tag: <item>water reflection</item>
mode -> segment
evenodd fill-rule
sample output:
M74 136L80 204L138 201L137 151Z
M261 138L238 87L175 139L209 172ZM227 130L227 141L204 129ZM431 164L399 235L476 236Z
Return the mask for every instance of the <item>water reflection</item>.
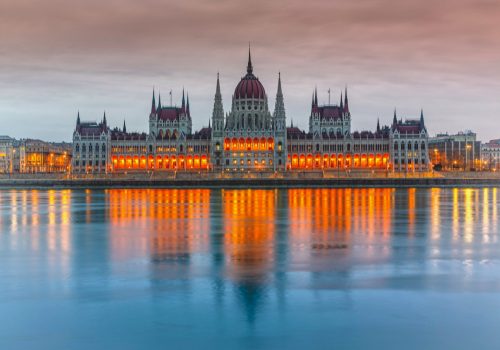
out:
M484 266L499 261L498 194L497 188L424 189L361 188L357 189L245 189L225 190L193 189L122 189L75 191L71 190L16 190L0 192L0 263L6 271L17 271L16 276L2 272L0 292L5 297L35 293L52 296L64 293L65 298L89 301L95 300L108 301L120 298L151 298L156 310L167 311L173 299L195 315L195 305L213 309L216 319L205 322L235 322L232 308L237 308L247 324L256 325L276 310L283 317L293 309L298 294L304 300L319 298L325 291L340 290L349 297L337 302L347 309L351 307L353 291L368 289L483 290L500 291L500 285L484 274ZM19 256L30 256L25 260L19 260Z

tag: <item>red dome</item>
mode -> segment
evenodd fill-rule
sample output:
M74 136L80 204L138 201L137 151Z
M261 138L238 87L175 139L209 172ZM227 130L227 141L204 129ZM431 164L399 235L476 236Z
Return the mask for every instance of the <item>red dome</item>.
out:
M253 75L253 68L251 60L250 49L249 47L249 54L248 59L247 72L246 76L241 79L236 88L234 94L235 98L238 99L250 98L257 99L265 99L265 91L263 86L260 82L257 77Z
M257 77L252 74L247 74L238 84L235 90L234 95L236 99L250 98L257 99L265 99L265 91L263 86L260 82Z

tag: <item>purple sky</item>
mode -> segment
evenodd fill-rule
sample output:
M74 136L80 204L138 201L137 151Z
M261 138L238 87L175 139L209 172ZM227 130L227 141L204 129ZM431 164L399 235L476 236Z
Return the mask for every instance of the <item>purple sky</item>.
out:
M106 109L109 124L121 126L125 117L128 130L147 131L147 121L153 84L161 89L164 103L168 102L168 90L173 89L174 102L179 103L183 85L189 92L195 129L207 124L212 110L216 73L220 70L224 107L228 112L234 87L245 72L248 42L252 42L252 55L255 73L264 84L273 110L278 71L281 71L288 119L306 129L312 90L317 84L320 102L328 102L327 89L332 89L332 101L338 101L341 90L347 83L354 129L374 129L379 116L382 124L390 124L394 107L402 117L417 117L423 107L428 129L432 134L445 131L454 132L466 129L476 131L482 141L500 137L500 0L360 0L352 1L186 0L180 1L132 0L3 0L0 5L0 133L16 137L34 137L49 140L71 140L78 109L83 120L99 120Z

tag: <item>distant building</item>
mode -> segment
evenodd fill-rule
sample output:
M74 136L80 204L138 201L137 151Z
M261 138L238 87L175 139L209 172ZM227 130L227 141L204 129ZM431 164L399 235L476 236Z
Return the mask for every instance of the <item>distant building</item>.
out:
M61 173L70 171L72 145L69 143L56 143L33 139L25 139L19 141L16 147L16 151L18 155L16 158L16 169L21 173Z
M0 173L12 173L13 171L14 145L14 139L8 136L0 136Z
M496 171L500 170L500 139L494 139L496 140L491 140L487 143L481 145L481 155L484 169L492 170L496 170Z
M481 142L476 140L476 134L471 131L464 131L453 135L445 134L439 134L434 137L429 137L429 158L434 167L438 167L444 170L477 170L481 169Z
M240 172L268 172L342 170L414 172L429 171L428 136L422 111L419 118L405 120L397 118L396 111L391 126L380 126L379 121L374 131L351 132L351 113L346 89L338 105L319 105L317 90L313 92L308 132L300 129L292 123L287 127L284 98L280 74L278 78L274 111L270 111L268 97L262 84L254 73L250 52L246 72L237 85L232 96L230 111L225 115L218 74L211 120L208 126L193 132L189 97L183 92L181 106L163 106L159 94L157 104L154 90L149 117L149 133L128 132L124 121L123 128L109 128L105 114L100 122L81 121L78 113L73 139L73 158L72 169L75 174L154 171L159 172L195 171Z

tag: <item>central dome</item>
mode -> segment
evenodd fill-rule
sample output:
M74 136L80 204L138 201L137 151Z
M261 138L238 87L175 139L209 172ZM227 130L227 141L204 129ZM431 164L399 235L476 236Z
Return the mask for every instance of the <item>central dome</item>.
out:
M266 95L265 90L263 86L258 79L253 73L253 67L252 67L250 51L249 50L249 55L247 69L247 73L241 80L238 84L235 89L234 96L237 99L264 99Z

